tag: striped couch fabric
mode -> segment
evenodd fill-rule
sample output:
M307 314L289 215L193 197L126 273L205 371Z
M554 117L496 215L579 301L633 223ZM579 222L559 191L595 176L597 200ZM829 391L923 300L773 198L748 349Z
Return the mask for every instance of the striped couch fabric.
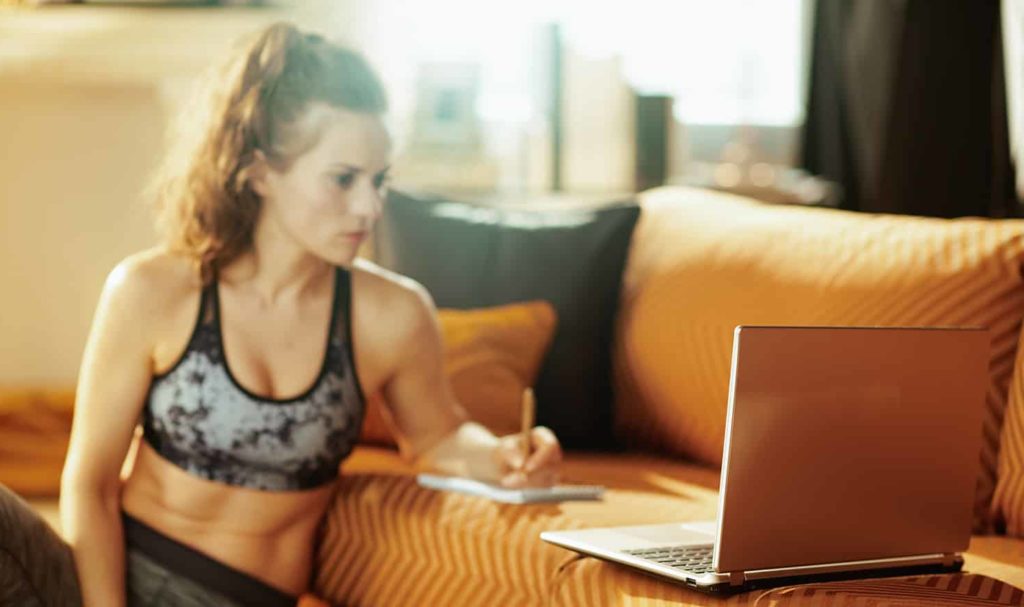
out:
M630 570L592 559L581 558L563 568L555 582L549 605L612 605L633 607L724 606L797 606L806 607L829 606L862 607L934 607L938 605L1024 605L1024 591L994 578L976 574L938 575L809 584L749 592L723 598L682 591L669 584L655 583L648 577Z
M1022 605L1024 579L1024 539L973 537L964 574L818 584L744 593L723 599L706 595L544 543L538 538L542 530L714 519L717 506L718 473L713 469L639 455L569 455L563 469L569 480L582 483L603 482L610 490L603 502L569 502L558 504L504 505L474 497L421 489L396 451L361 445L345 464L339 490L327 516L318 554L316 594L335 604L387 607L401 605L638 607L706 605Z
M1008 408L1002 434L1002 447L999 454L998 482L992 504L992 520L996 531L1015 537L1024 537L1024 374L1018 373L1014 375L1010 391ZM1024 369L1024 351L1018 350L1016 369Z
M394 451L363 446L345 463L338 495L327 516L316 586L318 595L347 604L374 605L407 605L411 596L420 605L544 605L552 576L573 555L539 540L539 532L548 529L667 521L681 516L695 518L713 516L717 506L718 472L693 466L668 466L656 459L639 456L596 456L575 462L564 471L571 482L602 483L622 488L602 502L568 502L560 504L507 505L469 496L420 489L407 466Z
M1001 432L1024 310L1024 283L1021 268L1024 257L1024 220L950 219L858 214L826 209L777 207L730 195L670 186L641 195L643 210L626 271L615 353L617 396L617 434L627 446L677 455L716 466L721 464L733 331L735 325L981 326L990 329L991 349L981 465L976 494L975 531L990 529L989 508L994 490Z

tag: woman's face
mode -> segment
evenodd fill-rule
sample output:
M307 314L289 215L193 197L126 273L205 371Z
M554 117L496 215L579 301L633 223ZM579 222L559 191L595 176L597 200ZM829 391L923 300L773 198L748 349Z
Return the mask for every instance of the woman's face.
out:
M334 264L347 264L355 258L358 247L369 234L382 209L391 145L390 138L380 117L372 114L355 112L322 104L313 104L294 126L296 136L315 143L293 159L287 168L279 170L265 162L253 187L263 200L260 222L272 222L275 228L310 253Z

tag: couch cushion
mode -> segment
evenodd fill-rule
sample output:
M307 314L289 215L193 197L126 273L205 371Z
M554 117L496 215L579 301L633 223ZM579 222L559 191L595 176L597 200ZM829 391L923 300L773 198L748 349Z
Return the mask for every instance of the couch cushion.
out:
M938 605L986 606L1024 604L1024 591L1000 580L980 574L934 575L793 585L723 597L709 596L658 581L632 570L591 558L581 558L566 565L555 580L547 605L554 607L579 607L595 605L621 607L654 607L764 605L775 607L833 607L839 605L882 607L930 607Z
M523 390L533 385L541 363L551 341L557 321L553 306L546 301L533 301L494 307L468 310L440 309L438 315L444 346L444 370L456 397L473 419L499 435L517 433ZM360 442L396 446L396 442L385 399L380 393L369 396Z
M625 259L639 209L632 201L592 208L497 208L424 197L412 197L391 189L375 238L375 260L380 264L423 283L440 307L475 308L536 299L550 301L558 312L558 328L535 385L538 423L551 427L567 447L597 449L612 446L611 343Z
M975 527L984 530L995 480L999 438L1024 308L1021 262L1024 255L1024 222L1016 220L938 219L860 214L833 210L773 206L730 195L686 188L659 188L639 197L643 208L625 278L616 346L617 428L624 442L634 447L660 450L718 466L722 458L733 330L739 324L794 325L976 326L989 327L992 340L982 463L976 494Z
M73 387L62 389L52 389L17 387L0 388L0 482L22 496L57 496L72 421L75 392Z
M971 540L968 553L965 554L965 570L985 575L1003 581L1024 590L1024 540L1002 536L973 536Z
M507 505L465 495L420 489L409 468L394 451L361 445L345 463L338 494L326 517L324 537L319 551L315 589L319 596L353 605L408 605L411 596L422 605L544 605L552 578L560 567L574 558L572 553L540 541L539 533L545 529L660 522L681 519L697 520L714 516L719 475L710 469L640 456L570 456L562 471L569 482L602 483L618 489L607 494L604 502L568 502L560 504Z
M1024 537L1024 350L1018 348L1016 366L1018 372L1014 374L1010 390L1008 407L1001 437L1002 447L999 454L998 479L992 506L992 519L995 530L1013 537Z
M407 464L392 450L360 446L345 463L339 491L328 512L318 558L315 586L318 595L351 605L406 605L413 596L417 604L460 605L661 605L716 605L722 601L549 545L538 538L542 530L713 519L717 508L718 473L711 469L649 456L567 455L563 473L572 482L605 484L610 488L603 502L569 502L557 504L506 505L464 495L431 491L418 487ZM967 554L968 571L1024 584L1024 542L1002 538L973 538L972 549L981 540L980 555ZM987 578L935 577L943 593L953 578L959 580L952 592L989 592L1001 596L1023 596ZM919 588L922 605L939 592L924 579L881 587L887 597ZM878 584L859 582L858 592L877 592ZM759 593L746 593L726 604L753 600Z

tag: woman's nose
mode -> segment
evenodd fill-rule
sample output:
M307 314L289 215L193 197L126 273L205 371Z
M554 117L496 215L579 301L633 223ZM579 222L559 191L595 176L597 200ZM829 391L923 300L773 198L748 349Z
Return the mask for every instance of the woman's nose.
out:
M380 216L383 206L383 191L371 184L363 183L353 191L349 198L349 213L370 219L375 220Z

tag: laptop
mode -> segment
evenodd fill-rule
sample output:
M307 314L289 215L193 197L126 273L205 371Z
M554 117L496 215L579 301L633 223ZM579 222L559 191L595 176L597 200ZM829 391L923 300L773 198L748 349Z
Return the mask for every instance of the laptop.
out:
M985 329L933 328L799 327L742 326L735 328L717 521L552 531L540 534L544 541L709 592L729 592L808 581L959 571L970 537L975 486L980 468L982 421L988 375L989 335Z

